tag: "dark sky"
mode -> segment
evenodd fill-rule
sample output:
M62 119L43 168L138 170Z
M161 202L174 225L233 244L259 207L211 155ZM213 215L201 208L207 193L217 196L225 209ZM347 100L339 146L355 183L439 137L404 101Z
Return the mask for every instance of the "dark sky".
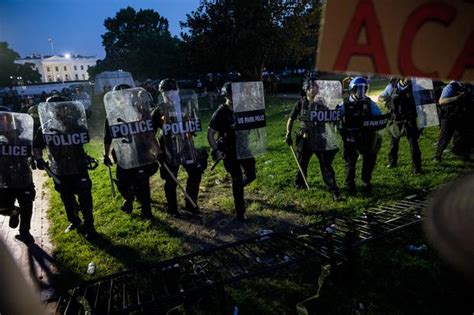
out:
M103 22L108 17L114 17L117 11L128 6L132 6L135 10L144 9L152 9L156 11L162 16L168 19L172 35L179 36L180 30L179 21L184 20L186 15L197 8L200 0L0 0L0 41L7 41L10 47L24 57L33 53L51 55L51 47L47 38L52 38L55 55L68 53L86 55L94 55L98 58L103 58L105 53L101 43L101 35L105 33Z

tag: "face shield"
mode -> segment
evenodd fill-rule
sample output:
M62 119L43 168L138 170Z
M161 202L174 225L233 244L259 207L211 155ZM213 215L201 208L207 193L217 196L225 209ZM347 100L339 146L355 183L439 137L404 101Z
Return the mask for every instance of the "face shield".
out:
M361 99L365 98L366 93L367 89L367 85L359 84L353 87L351 91L352 95L357 99Z
M317 95L319 94L319 86L316 81L311 81L307 89L307 95L313 98Z
M162 95L165 102L174 107L179 106L180 106L180 99L179 92L176 90L168 90L170 91L166 91L162 92Z

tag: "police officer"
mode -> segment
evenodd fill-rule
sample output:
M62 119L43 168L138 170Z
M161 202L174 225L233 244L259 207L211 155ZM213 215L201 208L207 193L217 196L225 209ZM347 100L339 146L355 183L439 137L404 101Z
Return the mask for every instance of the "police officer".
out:
M457 81L451 81L443 90L439 101L440 119L440 133L436 153L434 159L439 163L442 159L443 150L445 150L454 134L457 131L460 135L457 147L456 153L460 155L462 159L467 161L470 160L469 154L469 150L466 137L468 128L468 122L466 118L467 106L467 100L463 86Z
M181 113L181 102L177 101L178 91L178 87L176 81L171 78L164 78L159 85L159 91L163 98L163 102L159 104L152 114L153 125L156 131L160 129L162 130L159 141L163 152L160 157L161 164L160 171L161 178L165 180L164 188L167 201L168 213L177 217L179 217L176 188L177 190L177 184L176 180L180 165L182 165L189 176L186 183L186 193L190 199L194 202L194 206L186 197L184 210L196 214L200 213L197 201L202 174L207 166L207 153L203 150L197 150L194 146L193 140L194 132L187 132L176 134L165 134L164 129L164 124L170 124L177 121L182 121L185 117L177 117L177 112ZM173 178L169 171L171 171Z
M42 121L42 128L39 129L34 138L34 155L38 169L45 170L53 176L55 190L59 193L66 210L67 217L70 223L68 227L65 229L65 233L78 228L85 236L87 240L92 240L98 236L94 226L93 211L93 203L91 190L92 184L87 170L96 168L98 163L84 152L83 144L88 141L87 128L78 124L77 121L81 116L80 109L74 107L74 103L62 96L52 96L43 104L56 103L52 108L56 110L56 114L57 124L63 126L63 131L55 130L48 125L55 123L51 121ZM84 139L84 133L87 140L76 143L65 141L65 135L80 135L79 139ZM44 130L55 132L56 141L51 141L45 138ZM49 164L43 158L43 149L47 147ZM78 216L78 210L82 211L83 221L82 228L80 219ZM43 112L45 114L52 109L46 106ZM42 109L40 108L40 118L42 114Z
M419 174L422 172L421 163L421 151L419 147L418 140L421 133L417 126L417 121L416 102L413 95L412 88L412 84L410 79L404 78L390 81L383 94L379 96L379 100L383 100L389 110L390 116L390 120L388 126L391 143L388 155L389 164L386 167L393 168L397 167L398 158L399 142L402 136L406 136L408 140L410 147L413 165L413 174Z
M331 132L329 123L323 122L311 122L309 116L311 110L324 111L330 109L323 103L323 99L316 100L320 88L315 77L306 79L303 85L303 90L306 95L297 102L293 109L287 122L287 129L285 141L291 147L293 143L291 135L294 122L299 115L300 121L300 130L296 138L297 152L297 159L306 178L308 165L313 152L317 157L319 161L322 176L328 190L332 192L334 201L339 200L339 189L336 183L335 174L332 163L338 150L337 144L325 138L326 134ZM303 189L305 184L303 177L298 170L296 177L295 184L298 189Z
M20 139L22 125L20 126L22 120L19 114L0 112L0 210L0 214L10 215L9 226L15 229L20 223L19 234L14 237L27 244L35 242L34 238L30 233L30 228L35 191L33 182L32 173L28 160L31 155L31 144L32 138L28 139ZM17 199L19 206L19 210L14 204ZM32 119L26 115L21 115L23 116ZM28 127L33 128L32 124Z
M362 192L367 195L370 195L372 191L371 178L376 162L377 153L381 145L381 138L377 131L362 127L364 120L381 115L381 111L377 106L366 94L368 87L368 83L366 79L362 77L356 77L349 83L349 97L344 99L342 103L338 105L341 115L341 126L340 131L343 141L344 149L343 156L346 163L346 187L348 195L354 195L356 192L355 178L357 161L360 153L362 156L362 170L361 174L362 182Z
M222 93L225 98L225 104L221 104L214 113L209 123L208 133L207 137L212 150L212 155L214 160L223 160L225 168L232 178L232 188L237 219L242 221L246 219L245 212L244 187L256 179L255 160L253 157L245 159L237 159L236 142L236 137L234 127L234 121L232 97L232 87L231 82L226 82L222 88ZM216 132L218 133L216 141Z
M135 199L140 203L142 217L148 220L153 219L151 208L150 177L156 173L158 169L158 162L126 169L117 164L116 169L116 178L115 183L119 192L124 199L121 210L129 214L133 211L133 203ZM114 164L110 158L110 153L112 154L112 158L116 163L118 154L113 148L111 151L112 138L108 118L105 122L103 143L104 141L104 151L103 162L107 167L111 167ZM132 88L126 84L121 84L114 87L112 91L118 91ZM139 141L147 141L147 138L140 138Z

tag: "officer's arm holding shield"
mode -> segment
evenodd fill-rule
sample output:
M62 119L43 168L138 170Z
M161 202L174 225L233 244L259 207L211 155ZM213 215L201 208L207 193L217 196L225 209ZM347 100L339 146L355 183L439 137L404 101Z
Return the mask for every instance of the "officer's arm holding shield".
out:
M88 174L88 170L97 167L97 162L84 151L83 145L89 142L89 137L85 110L81 103L59 96L52 96L38 106L38 110L41 123L41 130L37 133L34 143L34 153L38 168L44 169L53 177L55 189L61 196L66 211L67 217L70 223L65 232L81 227L81 231L89 241L95 238L97 234L94 227L92 193L91 194L92 183ZM42 150L47 147L49 164L42 159ZM83 221L82 227L78 212L79 208L82 213Z

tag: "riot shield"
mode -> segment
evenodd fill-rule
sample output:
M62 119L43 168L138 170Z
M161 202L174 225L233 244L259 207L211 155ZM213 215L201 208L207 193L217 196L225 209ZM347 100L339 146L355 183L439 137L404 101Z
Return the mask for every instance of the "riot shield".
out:
M166 97L161 96L160 108L159 109L163 120L162 133L168 161L176 165L181 164L185 165L192 164L197 162L197 155L193 140L194 133L202 131L201 122L198 116L199 111L197 94L192 90L180 90L178 91L172 90L163 93Z
M412 82L413 96L415 100L417 113L417 121L419 129L433 126L439 125L439 121L437 108L436 101L432 79L412 78Z
M74 101L77 101L82 103L86 111L89 110L92 104L91 98L90 94L85 91L81 90L83 89L76 88L72 93L71 95L71 99Z
M235 127L236 149L237 159L244 159L257 156L266 152L266 124L263 82L240 82L238 83L232 83L232 96L234 115Z
M33 119L28 114L5 112L0 112L0 188L24 188L32 185L32 175L28 160L32 153L33 131Z
M157 161L160 150L158 143L155 137L151 116L150 107L152 99L148 92L142 88L133 88L130 89L107 92L104 97L104 103L107 117L112 138L112 145L114 149L117 160L117 164L124 169L129 169L151 164Z
M38 104L38 110L44 142L47 148L51 170L57 175L70 175L83 173L86 168L85 154L82 146L90 141L89 136L85 111L83 106L80 102L74 101L66 101L64 102L47 102Z
M342 99L342 84L338 81L332 81L318 80L316 82L319 88L316 96L314 102L310 103L307 112L302 112L302 119L306 119L305 125L307 129L305 132L309 138L309 142L312 151L326 151L338 149L338 139L335 126L340 119L340 111L335 109Z

